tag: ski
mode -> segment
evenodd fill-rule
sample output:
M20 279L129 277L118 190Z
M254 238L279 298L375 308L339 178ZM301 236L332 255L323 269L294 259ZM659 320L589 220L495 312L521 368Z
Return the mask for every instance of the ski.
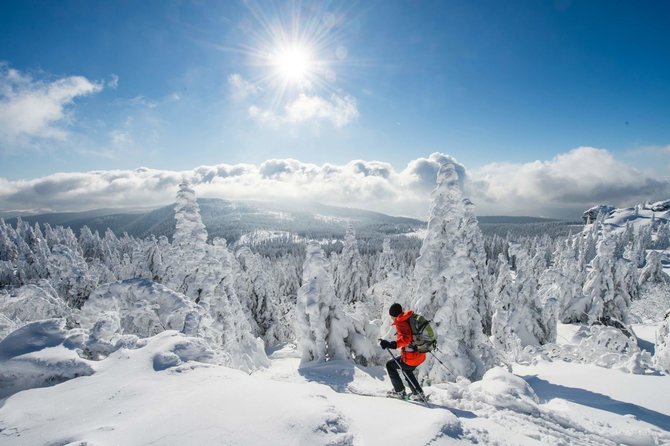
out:
M424 400L415 400L407 398L403 398L399 396L390 395L386 393L378 393L366 391L362 391L354 388L348 387L346 393L354 394L360 396L395 399L405 401L410 403L417 404L430 408L435 407L428 401L428 397Z

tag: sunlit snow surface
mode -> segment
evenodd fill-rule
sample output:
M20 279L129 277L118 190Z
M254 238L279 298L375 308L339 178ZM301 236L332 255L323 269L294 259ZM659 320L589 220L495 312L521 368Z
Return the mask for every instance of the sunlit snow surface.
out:
M77 358L72 349L72 333L61 332L53 322L34 336L30 347L0 343L1 366L10 362L66 372L74 364L86 375L55 385L18 392L0 403L0 445L80 444L99 445L184 445L219 444L242 445L425 445L462 444L630 444L649 445L670 443L670 376L635 375L592 365L556 361L514 366L514 375L501 368L491 369L480 382L447 383L425 388L433 403L430 408L411 402L350 394L351 390L370 393L384 392L391 387L382 368L362 369L342 360L298 369L300 359L292 345L271 354L271 367L249 374L199 361L202 345L171 330L139 343L138 348L117 350L101 362ZM563 339L570 339L572 327L566 325L559 330ZM642 338L654 330L639 329L638 336Z

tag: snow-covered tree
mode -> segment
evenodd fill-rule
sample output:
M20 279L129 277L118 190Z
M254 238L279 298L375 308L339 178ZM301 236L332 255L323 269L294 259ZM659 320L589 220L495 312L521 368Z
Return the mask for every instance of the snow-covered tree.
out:
M86 263L79 253L63 245L56 245L52 250L48 264L50 280L51 284L61 298L63 298L72 308L80 308L97 285L97 279L90 274L89 269Z
M664 224L660 224L657 231L654 245L655 249L664 250L670 248L670 220Z
M587 266L593 259L596 255L596 249L598 237L597 232L600 225L594 223L590 231L585 231L586 234L582 233L580 240L579 258L578 258L580 270L585 271Z
M101 259L104 256L102 242L98 233L93 233L87 226L83 226L80 231L79 244L83 257L87 260L95 258Z
M166 287L146 279L130 279L103 285L97 288L83 306L79 318L80 326L91 330L104 314L111 315L117 322L104 323L108 328L113 326L113 331L122 334L132 334L141 337L150 337L166 330L172 330L183 331L189 313L196 312L200 318L205 313L200 308L189 300L185 296Z
M656 335L654 362L657 368L670 372L670 310L668 310L664 319L657 330Z
M14 230L11 226L6 224L4 220L0 219L0 261L10 261L15 262L18 258L18 249L13 239L12 233Z
M225 362L230 366L244 370L251 370L269 365L265 354L263 341L253 335L251 325L243 305L238 298L235 289L235 279L233 271L233 264L237 262L232 253L228 250L225 240L216 238L211 245L207 245L205 255L198 269L194 282L199 291L199 303L208 313L212 320L206 324L206 337L214 347L226 355Z
M102 255L101 259L107 268L115 275L118 280L119 276L121 260L119 250L120 244L119 240L111 229L108 228L105 232L104 236L101 241L102 248Z
M343 314L336 304L336 299L328 264L322 249L318 243L312 241L307 245L305 261L303 267L303 284L298 292L296 315L296 331L298 344L302 354L301 365L314 361L319 362L335 359L347 359L347 351L344 340L349 334Z
M12 289L4 296L0 297L0 314L2 314L17 324L21 324L43 319L56 318L70 318L71 310L66 304L64 300L58 297L55 291L47 280L43 279L36 284L30 284Z
M454 163L447 162L440 167L437 180L437 186L433 192L427 233L423 242L414 272L415 290L412 308L432 322L444 361L450 364L450 369L455 375L478 380L497 361L496 352L482 331L482 316L479 311L479 301L477 281L478 266L472 258L472 230L467 224L470 220L463 198L459 177ZM432 382L440 382L454 376L442 366L431 358L420 369L420 374Z
M206 254L207 232L201 219L199 206L196 200L195 193L188 183L184 182L179 185L175 207L176 226L171 251L166 262L166 284L173 289L182 293L197 301L200 292L194 283L196 270Z
M376 262L371 283L378 283L388 278L392 274L398 272L398 262L394 252L391 247L390 240L387 236L383 241L382 247L382 251L379 255Z
M582 313L586 310L587 302L582 291L585 274L579 268L578 258L579 254L576 243L577 239L568 237L562 244L558 244L553 254L553 262L540 276L540 284L539 294L544 297L553 296L557 301L558 318L564 323L570 323L582 320Z
M370 316L376 318L381 317L383 324L382 333L385 333L390 326L391 319L387 317L388 308L393 304L397 302L406 307L410 304L409 299L408 281L400 274L398 262L396 255L390 245L390 238L385 238L383 242L383 251L379 254L374 271L373 279L366 300L372 304Z
M19 254L18 249L13 239L12 233L14 230L11 226L6 224L4 220L0 219L0 288L12 285L19 285L18 281L18 277L16 273L16 266Z
M346 231L341 254L337 257L333 277L336 296L340 302L350 305L359 302L363 299L366 288L366 281L363 274L363 263L359 253L358 246L353 225L349 224Z
M504 351L512 351L518 342L516 331L516 323L513 323L514 313L516 309L516 302L518 298L518 290L512 277L508 262L501 253L498 262L499 270L493 293L493 308L494 312L492 318L492 339L496 347Z
M493 286L493 278L488 274L488 270L486 264L486 254L484 248L483 236L478 224L474 211L474 204L468 199L464 199L463 202L465 206L464 220L462 225L463 235L466 245L467 252L470 259L476 269L476 273L473 278L474 293L482 323L483 332L487 335L491 335L491 324L492 312L490 298L491 290Z
M267 345L274 345L289 341L292 331L289 327L290 321L286 320L287 311L280 307L279 292L273 277L270 273L272 271L270 262L258 255L253 253L246 245L237 251L236 256L241 265L243 274L239 276L244 279L245 292L246 296L245 300L249 305L250 312L257 329L257 335L264 339Z
M631 260L635 263L638 268L642 268L645 264L647 250L652 247L652 226L650 225L639 227L633 243L632 249Z
M517 260L517 268L516 281L512 280L510 271L504 258L499 258L500 270L495 287L493 337L496 346L508 352L516 352L516 348L523 348L527 346L539 346L556 340L556 299L549 289L545 289L545 295L541 297L537 286L538 282L534 277L533 267L542 263L543 253L538 253L531 259L522 247L514 246L509 249Z
M629 289L630 282L636 278L630 275L630 270L624 259L615 260L613 256L614 244L612 238L603 238L598 245L596 256L593 260L584 287L584 294L588 299L588 306L585 310L582 321L592 323L598 322L608 325L618 322L624 324L628 323L629 309L631 297Z
M649 251L646 258L646 263L644 267L640 272L638 282L641 286L647 283L662 284L670 284L670 276L664 272L660 254L656 251Z
M162 239L149 249L150 257L145 253L139 255L141 268L148 275L161 275L164 270L165 284L172 289L182 293L205 310L207 316L199 321L192 321L190 330L205 338L216 351L222 363L244 370L251 370L268 364L262 341L254 336L248 315L235 290L235 271L242 270L223 239L215 239L212 244L207 243L208 234L201 219L194 191L185 183L181 183L177 198L177 203L175 207L176 230L172 245L167 247ZM135 246L130 239L121 245L125 246L120 251L126 253L135 253ZM160 250L160 261L158 264L157 251Z

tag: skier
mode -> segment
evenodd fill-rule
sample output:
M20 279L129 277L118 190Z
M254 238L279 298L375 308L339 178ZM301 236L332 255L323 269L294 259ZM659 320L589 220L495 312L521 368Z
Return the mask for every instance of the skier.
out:
M398 369L402 368L412 392L411 399L426 400L422 389L413 372L415 368L425 361L426 357L425 353L414 351L410 346L413 340L413 336L410 324L408 319L414 314L412 310L403 311L402 306L398 303L394 303L389 310L389 314L393 319L393 324L396 329L396 341L380 340L380 347L384 349L392 349L401 348L401 358L394 357L386 363L386 367L393 386L394 390L388 392L390 396L406 399L405 387L399 375Z

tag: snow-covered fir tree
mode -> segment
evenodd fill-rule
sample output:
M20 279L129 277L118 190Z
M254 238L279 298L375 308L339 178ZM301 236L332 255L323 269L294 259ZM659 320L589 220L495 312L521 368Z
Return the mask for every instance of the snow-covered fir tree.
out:
M342 312L338 307L332 282L332 277L329 271L329 264L321 247L317 242L312 241L307 244L305 261L303 265L303 286L298 290L296 316L296 331L298 346L302 353L301 364L337 359L347 359L347 351L344 340L348 334L348 329Z
M483 332L487 335L491 335L491 323L492 313L490 297L494 279L488 273L483 236L478 224L474 210L474 204L468 199L464 199L465 211L463 224L464 238L467 245L467 253L476 269L476 275L472 278L474 287L474 294L477 301L478 311L481 316Z
M194 283L199 291L199 305L203 307L212 319L204 328L207 332L206 337L227 356L225 360L230 366L244 370L251 370L269 365L264 350L264 344L261 339L254 336L245 306L239 300L234 286L235 282L233 267L236 260L232 253L228 250L225 240L216 238L211 245L206 245L205 255L200 264Z
M371 283L377 283L386 280L390 275L398 272L398 261L391 247L390 238L385 237L382 244L382 250L377 259L373 273Z
M649 251L646 258L646 263L640 272L638 283L642 286L647 283L658 284L670 284L670 276L664 272L660 253L657 251Z
M353 304L362 300L367 287L363 272L363 263L358 248L355 231L352 224L348 224L341 253L337 258L334 267L333 277L336 296L340 302L349 305Z
M614 251L615 245L613 239L605 237L601 240L597 247L597 255L593 260L584 287L584 294L588 300L588 304L582 315L582 322L593 323L597 322L609 325L619 322L624 324L628 323L629 309L631 297L628 290L630 283L635 277L630 275L631 270L624 259L614 259Z
M289 341L293 331L289 328L290 321L286 320L287 311L280 306L279 290L272 274L272 268L269 261L254 253L247 247L242 247L235 254L241 265L243 274L240 274L252 319L256 327L256 334L264 339L265 343L270 346Z
M492 318L492 339L497 349L509 352L513 350L519 342L516 332L516 323L513 323L514 313L516 309L516 302L518 298L518 290L515 284L506 258L500 253L498 262L499 270L493 292L494 299L492 304L494 312Z
M175 207L176 227L172 244L172 248L166 259L166 283L169 287L186 295L195 300L199 297L198 288L194 285L195 273L206 252L207 232L201 219L199 206L196 200L195 193L188 183L184 182L179 185Z
M647 250L652 247L652 225L640 227L633 242L631 260L635 263L638 268L644 267L646 259Z
M654 248L660 250L664 250L670 248L670 220L665 223L659 225L656 234L654 244Z
M539 292L541 296L553 296L557 302L558 319L564 323L576 322L582 319L582 314L587 304L583 295L582 291L585 274L579 270L578 263L579 254L576 238L568 237L562 244L558 244L552 256L552 262L540 277L540 288Z
M210 319L199 332L223 355L222 361L234 367L249 370L267 365L263 342L254 336L247 313L244 309L247 305L241 303L235 289L235 271L241 269L233 254L228 249L225 240L217 239L211 244L207 243L208 234L201 218L194 191L185 183L181 183L175 208L176 229L173 241L165 256L161 255L161 260L165 265L166 284L171 288L186 295L191 300L205 309ZM128 241L125 250L132 252L132 243Z
M479 311L479 300L476 278L478 267L472 256L472 228L466 224L471 221L463 199L459 176L453 163L447 162L440 167L437 180L437 186L432 193L428 228L415 268L415 290L412 309L432 321L444 363L449 363L451 372L431 358L420 369L421 375L434 383L456 378L453 374L471 379L479 379L497 360L495 351L482 331L482 316Z
M670 373L670 309L665 313L665 317L658 328L656 334L654 361L655 365L660 369Z
M492 334L496 346L503 350L514 354L518 353L518 349L528 346L539 346L556 340L557 304L555 296L549 288L545 289L542 296L539 291L538 281L534 276L534 267L542 263L543 254L538 252L532 259L522 246L515 245L509 249L517 262L516 280L512 279L507 263L504 258L499 258L500 270L495 288L493 327Z
M88 266L83 258L79 253L63 245L56 245L52 250L48 264L50 281L56 291L67 303L71 308L81 308L88 297L98 284L95 277L90 274Z

